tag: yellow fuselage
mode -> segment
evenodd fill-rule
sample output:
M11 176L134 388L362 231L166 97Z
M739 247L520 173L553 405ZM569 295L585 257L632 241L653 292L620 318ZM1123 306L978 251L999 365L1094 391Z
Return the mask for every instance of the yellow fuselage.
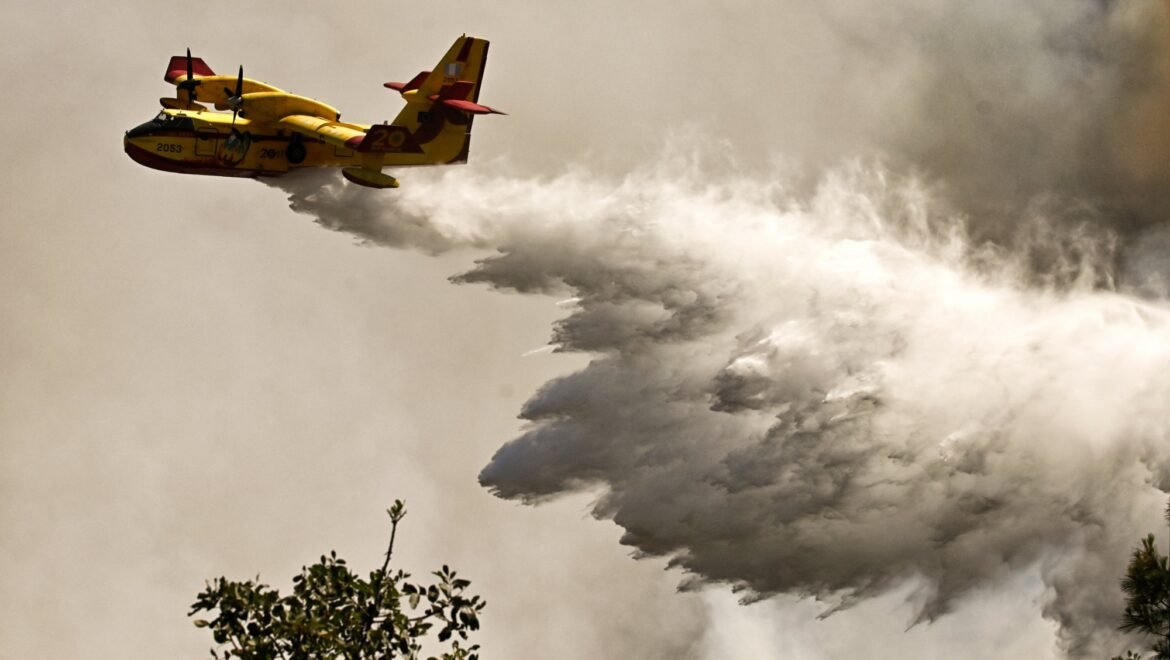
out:
M233 131L231 114L202 110L164 110L155 118L127 132L124 139L125 152L138 163L155 169L184 173L242 177L277 176L299 167L358 167L374 171L387 166L397 167L462 162L467 159L462 144L453 140L438 140L399 153L362 153L355 149L311 137L271 122L236 117ZM336 129L340 132L365 132L369 125L320 120L325 126L318 130Z
M298 168L337 166L351 183L374 188L395 188L398 180L382 172L382 168L462 163L467 161L474 115L503 113L477 102L489 45L486 40L460 35L433 69L421 72L408 83L387 83L383 85L401 94L406 104L392 120L372 125L341 122L339 110L316 99L290 93L258 80L245 78L242 65L235 76L217 75L200 57L172 56L162 79L174 86L176 96L159 99L164 109L153 119L126 132L123 149L136 162L155 169L174 172L239 177L277 176Z

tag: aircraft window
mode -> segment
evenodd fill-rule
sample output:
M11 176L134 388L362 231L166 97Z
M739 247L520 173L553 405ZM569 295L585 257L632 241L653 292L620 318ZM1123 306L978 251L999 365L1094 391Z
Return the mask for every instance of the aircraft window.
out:
M170 130L191 131L195 131L194 122L190 117L170 115L164 111L159 113L150 123L158 128Z

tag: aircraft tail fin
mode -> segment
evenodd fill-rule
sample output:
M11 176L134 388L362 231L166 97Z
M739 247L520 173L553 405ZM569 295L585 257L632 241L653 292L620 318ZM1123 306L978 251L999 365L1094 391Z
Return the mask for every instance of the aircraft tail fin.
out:
M438 162L466 162L473 116L480 114L504 114L478 102L487 56L489 41L464 35L456 39L445 55L432 70L419 73L409 83L385 83L386 87L398 91L407 103L392 124L409 130L418 144Z
M420 82L418 89L420 95L427 97L440 93L444 87L460 81L467 81L472 83L470 100L477 101L486 61L489 41L464 35L456 39L448 51L425 79Z

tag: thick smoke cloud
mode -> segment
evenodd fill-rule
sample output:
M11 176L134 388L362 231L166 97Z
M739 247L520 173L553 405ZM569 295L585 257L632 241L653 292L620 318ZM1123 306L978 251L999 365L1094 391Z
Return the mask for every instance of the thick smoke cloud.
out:
M847 75L843 83L858 86L872 102L864 111L882 118L881 124L869 128L871 142L886 153L896 155L948 187L948 196L981 215L978 231L985 237L1007 238L1018 220L1018 208L1027 203L1054 204L1066 216L1080 204L1083 218L1090 207L1107 213L1110 226L1132 228L1165 220L1168 208L1170 136L1164 117L1170 106L1170 25L1166 3L1141 0L1056 0L1013 4L907 1L867 9L852 3L829 3L822 12L854 64L868 61L874 83ZM875 85L894 88L883 96Z
M726 153L679 150L621 177L575 169L556 178L480 174L474 170L416 173L392 196L358 189L329 174L298 175L281 182L295 209L367 243L435 252L463 248L497 250L452 281L571 298L574 306L553 330L553 345L593 356L587 368L544 385L524 406L525 432L502 447L481 473L481 482L501 497L537 502L573 491L601 491L593 513L624 528L623 542L645 555L665 556L687 573L685 587L724 583L751 599L787 594L820 598L829 612L913 584L918 623L958 609L965 595L1038 572L1047 588L1039 607L1060 626L1060 644L1072 657L1099 657L1117 652L1118 580L1131 545L1153 526L1170 481L1168 406L1170 252L1165 228L1170 152L1166 5L1152 2L1053 1L1011 5L907 0L873 9L831 3L815 13L834 36L846 98L874 120L857 131L857 151L877 151L883 160L823 168L842 154L816 144L782 156L814 165L812 180L771 170L737 173ZM813 127L828 140L843 117L838 106Z
M923 0L900 0L894 3L830 2L808 9L782 2L764 7L732 2L727 22L743 33L746 46L730 45L730 60L699 49L679 66L694 75L696 94L684 101L712 118L704 129L732 138L744 154L759 158L780 155L812 166L812 181L817 180L819 168L861 153L877 152L945 189L948 202L979 220L970 227L977 240L1016 245L1028 241L1038 270L1048 271L1053 253L1020 219L1022 214L1042 216L1059 229L1049 240L1070 232L1091 233L1126 244L1138 241L1143 230L1170 218L1170 129L1164 119L1170 111L1170 15L1165 2L1141 0L1044 0L1014 4Z

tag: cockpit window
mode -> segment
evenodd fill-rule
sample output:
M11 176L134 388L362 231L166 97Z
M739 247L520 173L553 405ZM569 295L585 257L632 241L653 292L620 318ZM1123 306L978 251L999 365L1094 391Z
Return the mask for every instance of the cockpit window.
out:
M130 137L138 137L166 131L189 132L193 133L195 129L193 120L185 116L178 116L167 114L164 110L151 120L132 129L126 134Z
M165 130L194 131L194 123L189 117L169 114L163 111L154 119Z

